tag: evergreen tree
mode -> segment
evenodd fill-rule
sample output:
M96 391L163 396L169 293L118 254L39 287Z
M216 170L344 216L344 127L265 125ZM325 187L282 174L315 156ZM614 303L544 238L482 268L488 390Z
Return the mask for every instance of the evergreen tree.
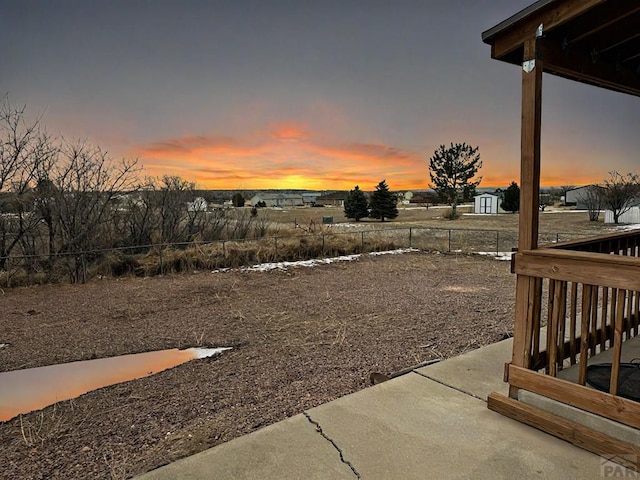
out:
M512 181L508 188L503 192L501 204L501 208L506 211L513 213L519 211L520 189L515 181Z
M243 207L245 203L245 200L243 196L239 191L232 196L232 203L234 207Z
M372 195L370 203L370 217L373 218L379 219L383 222L387 219L395 219L398 215L396 196L390 192L385 180L382 180L375 188L375 190Z
M452 219L457 218L457 205L459 196L466 194L468 197L483 178L472 179L482 165L478 151L480 147L471 147L465 143L457 144L451 143L449 147L442 145L435 151L429 162L431 186L440 196L452 206Z
M363 192L360 190L358 184L350 191L344 202L344 213L346 218L353 219L357 222L362 218L369 216L369 206L366 198Z

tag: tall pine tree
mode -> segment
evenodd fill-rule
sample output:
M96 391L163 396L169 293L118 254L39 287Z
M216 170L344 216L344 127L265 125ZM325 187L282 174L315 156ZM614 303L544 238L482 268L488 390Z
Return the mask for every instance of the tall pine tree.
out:
M369 217L379 219L383 222L387 219L393 219L397 217L398 213L396 196L390 192L385 180L382 180L375 188L375 190L372 195L370 203L370 212Z
M358 184L350 191L344 202L344 213L346 218L353 219L357 222L362 218L369 216L369 206L366 198L363 192L360 190Z
M468 197L479 184L482 178L473 178L482 165L478 151L480 147L472 147L466 143L456 144L451 143L449 147L442 145L437 149L429 160L431 187L446 201L452 206L452 219L457 218L457 205L459 197L467 192Z
M503 192L502 200L500 205L503 210L513 213L519 211L520 189L515 181L512 181L508 188Z

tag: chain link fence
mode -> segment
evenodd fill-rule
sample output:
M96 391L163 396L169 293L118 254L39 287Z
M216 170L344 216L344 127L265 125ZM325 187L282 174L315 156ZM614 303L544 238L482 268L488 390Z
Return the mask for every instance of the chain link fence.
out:
M126 275L147 276L186 271L219 269L246 266L269 262L294 261L405 248L414 248L426 251L469 253L499 253L511 252L517 245L517 232L493 230L461 229L448 229L428 227L405 227L341 232L328 232L291 236L275 236L256 239L226 240L143 245L96 250L58 253L43 255L15 255L0 258L4 264L4 269L0 271L0 285L6 287L39 283L62 282L85 282L95 276L121 276ZM540 235L540 244L569 240L582 236L577 234L546 233Z

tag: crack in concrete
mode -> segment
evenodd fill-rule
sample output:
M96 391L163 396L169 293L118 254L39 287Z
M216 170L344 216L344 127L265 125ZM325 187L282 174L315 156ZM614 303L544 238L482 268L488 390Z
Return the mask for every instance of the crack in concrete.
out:
M448 384L444 382L417 371L412 372L420 376L440 384L446 387L450 388L459 392L487 403L487 399L481 397L457 387Z
M311 424L315 426L317 432L326 440L330 443L339 454L340 460L343 463L348 466L357 479L361 479L361 475L359 473L355 468L351 462L345 459L344 454L342 450L335 441L325 434L322 428L318 422L314 421L311 417L307 412L303 412L304 415Z

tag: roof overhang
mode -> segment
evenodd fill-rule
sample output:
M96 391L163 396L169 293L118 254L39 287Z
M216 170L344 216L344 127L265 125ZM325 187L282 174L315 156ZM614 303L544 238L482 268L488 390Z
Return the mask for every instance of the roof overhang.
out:
M483 33L482 40L490 45L492 58L521 66L524 60L524 44L526 40L534 37L539 26L543 26L543 34L538 40L538 55L542 60L544 72L615 91L640 96L640 1L634 0L540 0Z

